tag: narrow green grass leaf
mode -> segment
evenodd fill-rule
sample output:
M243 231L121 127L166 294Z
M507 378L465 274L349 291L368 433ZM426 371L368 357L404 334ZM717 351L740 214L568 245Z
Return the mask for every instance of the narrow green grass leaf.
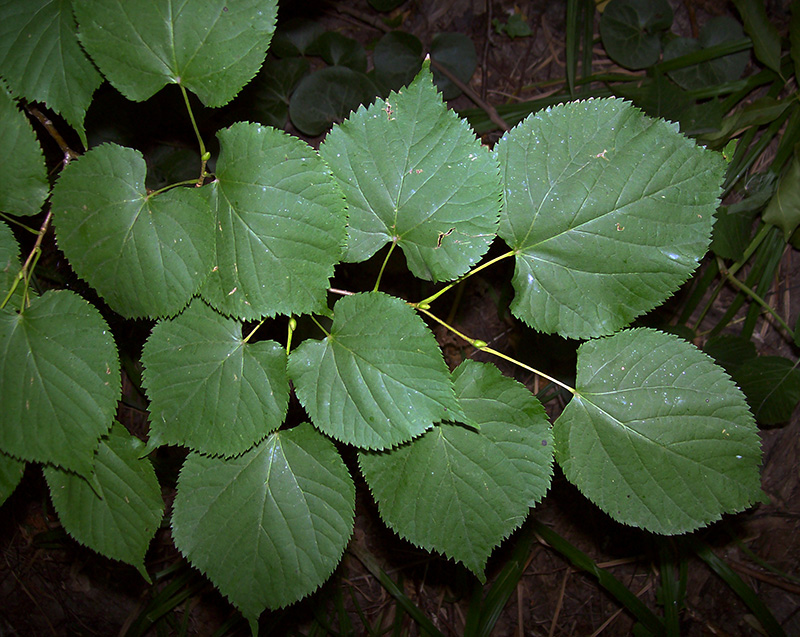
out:
M0 154L4 159L4 179L3 187L0 191L0 211L19 216L34 215L40 211L49 191L49 187L43 153L29 121L18 108L4 82L0 78Z
M83 122L94 92L104 80L79 46L72 6L80 0L5 0L0 6L0 74L6 79L14 94L30 101L42 102L63 116L78 134L83 145L87 146Z
M7 454L0 452L0 507L14 491L21 480L26 466L25 462L17 459Z
M414 275L427 280L449 281L465 273L478 262L494 238L499 207L499 180L496 164L466 123L446 108L433 84L428 62L411 85L366 108L361 108L340 126L335 126L320 148L321 155L330 166L347 199L349 217L346 261L357 262L366 260L388 243L395 242L404 252L409 268Z
M274 609L288 605L316 590L331 574L340 560L353 528L355 497L354 484L333 443L305 423L290 430L274 433L254 448L239 457L227 459L205 457L194 452L187 457L179 478L172 522L175 544L191 563L205 574L253 625L266 607Z
M94 463L94 484L101 488L97 494L85 479L72 473L45 465L44 470L54 507L64 528L74 539L104 556L131 564L149 581L149 577L144 565L144 557L150 543L160 525L164 510L160 487L150 460L140 457L145 444L129 434L121 424L115 423L108 435L101 440Z
M290 354L288 368L298 396L315 426L324 433L349 444L368 449L383 449L411 440L442 420L458 419L462 415L445 362L433 335L419 316L401 300L385 294L372 292L342 297L334 306L334 320L328 337L322 341L307 340Z
M52 464L85 476L92 472L94 454L100 438L111 426L120 392L119 360L111 332L97 309L72 291L49 291L34 300L21 314L5 309L0 311L0 394L3 406L0 410L0 450L21 459Z
M221 150L216 171L216 180L203 189L216 215L216 264L201 291L202 297L222 313L245 319L256 319L277 314L301 314L320 310L326 304L328 283L340 258L345 237L345 204L340 192L331 178L330 171L311 147L301 140L274 129L251 123L240 122L218 132Z
M742 394L725 372L694 346L674 336L647 329L637 329L582 344L578 352L577 392L554 425L556 457L568 480L615 520L662 534L682 534L718 520L723 513L739 512L759 499L760 490L759 469L761 453L757 429Z
M244 452L280 426L286 413L289 396L289 387L286 371L286 354L283 347L273 341L244 343L241 323L218 314L199 299L195 299L179 317L157 323L144 347L142 361L145 367L144 382L150 402L150 443L183 445L206 454L229 456Z
M139 151L111 144L103 144L92 149L64 169L53 191L52 205L58 242L76 273L94 287L115 311L129 318L174 315L186 305L208 274L213 248L213 216L201 194L195 188L176 188L154 196L148 194L145 184L146 163Z
M742 18L746 31L753 41L754 52L757 60L780 75L781 39L777 29L768 19L764 2L760 0L732 0Z
M491 551L525 520L529 511L543 496L549 486L552 473L552 440L548 419L542 406L527 389L512 379L503 377L495 366L467 360L453 372L456 392L467 417L481 426L479 432L461 426L442 424L414 441L390 451L359 453L359 466L377 502L382 520L402 537L427 550L436 550L464 564L485 583L484 568Z
M498 234L516 254L512 313L539 331L580 339L611 333L663 302L689 277L708 248L715 210L725 169L723 156L702 148L680 134L675 125L647 117L629 103L616 99L596 99L562 105L532 115L504 136L495 147L503 176L504 202Z
M75 11L80 27L81 42L99 68L113 86L129 99L136 101L146 100L168 84L179 84L196 94L206 106L219 107L227 103L255 76L264 60L275 26L277 7L276 0L138 0L75 0Z

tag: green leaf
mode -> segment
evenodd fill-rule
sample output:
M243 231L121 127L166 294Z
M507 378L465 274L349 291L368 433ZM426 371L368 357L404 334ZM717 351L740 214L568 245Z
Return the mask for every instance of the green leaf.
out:
M2 304L17 278L21 268L19 257L19 246L9 226L4 223L0 223L0 306ZM24 284L21 280L6 307L10 308L18 307L22 299L22 289Z
M753 41L754 52L757 59L771 69L780 75L781 39L777 29L768 19L766 12L765 4L760 0L732 0L742 18L746 30Z
M431 41L430 54L433 61L442 65L465 84L468 84L477 66L477 56L472 38L460 33L436 33ZM434 83L441 92L445 100L453 99L461 94L461 90L449 79L434 69Z
M317 589L330 575L341 558L353 528L355 496L354 484L333 443L305 423L290 430L272 434L255 448L241 456L227 460L191 453L186 460L179 477L172 524L174 543L193 565L202 571L241 611L253 627L260 613L267 607L275 609L293 603Z
M508 133L494 146L504 180L504 202L498 233L515 252L516 266L513 283L516 294L510 311L537 330L574 338L584 338L612 333L663 302L687 279L707 250L725 164L720 154L699 147L678 133L676 125L649 118L627 102L616 99L597 99L561 105L530 116Z
M4 180L3 187L0 191L0 211L20 216L38 214L49 192L49 187L43 153L28 119L18 109L4 82L0 79L0 154L4 159Z
M418 73L422 62L422 44L416 36L403 31L393 31L384 35L376 44L373 54L373 63L377 81L390 89L396 90L410 83Z
M83 122L94 92L104 80L78 44L72 0L6 0L0 7L0 67L2 74L15 94L28 100L42 102L62 115L77 132L85 148L87 143Z
M193 188L176 188L155 196L148 194L144 184L146 165L140 152L112 144L104 144L90 150L63 171L53 190L52 205L58 242L77 274L95 287L114 310L126 317L160 316L175 314L183 308L207 276L213 247L213 217L199 191Z
M725 334L708 340L703 349L710 356L731 375L736 368L751 359L755 359L758 355L755 345L750 339L740 336L729 334Z
M768 204L762 216L763 221L778 227L783 231L784 238L787 242L800 224L800 161L796 155L779 182L776 192Z
M327 64L348 67L354 71L361 73L365 73L367 69L367 61L365 49L359 42L334 31L326 31L315 41L315 49Z
M280 426L286 413L289 395L285 350L272 340L246 344L242 337L240 323L220 315L196 298L179 317L157 323L144 347L142 361L145 368L143 380L150 400L150 445L171 444L182 445L207 454L228 456L242 453Z
M492 21L495 31L499 34L505 33L509 38L513 39L517 37L526 37L531 35L532 31L525 16L519 13L516 11L510 15L506 23L502 23L496 18Z
M310 55L314 53L314 46L318 38L326 32L324 26L317 22L303 18L294 18L281 23L276 32L269 51L283 58L304 55Z
M241 92L232 106L238 119L254 119L263 124L277 128L284 128L288 117L288 108L291 95L298 83L309 71L309 61L303 58L293 58L279 59L268 57L255 79Z
M227 103L255 76L264 60L274 30L277 10L276 0L103 0L75 0L75 12L80 26L81 42L110 83L130 100L144 101L168 84L178 84L195 93L206 106L219 107Z
M741 51L684 68L670 71L668 76L685 90L705 89L711 86L738 79L744 71L749 59L749 51ZM726 15L709 20L702 28L697 40L690 38L675 38L665 47L663 57L665 61L705 49L720 44L742 39L744 34L738 22Z
M345 234L346 215L342 196L331 178L329 170L310 146L297 138L268 127L241 122L218 132L221 150L214 182L204 188L216 214L216 265L201 291L202 297L222 313L245 319L252 319L279 314L299 314L315 311L325 306L329 279L341 255Z
M359 454L360 468L378 504L381 517L387 525L404 538L428 550L436 550L463 563L485 583L483 571L490 552L526 519L529 510L546 494L552 475L552 438L546 413L539 402L524 386L502 375L495 366L467 360L453 372L456 393L467 417L480 425L480 431L444 423L406 445L384 452L363 452Z
M640 69L653 65L658 61L661 51L661 33L671 27L673 19L673 11L667 0L611 0L603 11L600 22L600 32L603 44L609 56L620 65L633 69Z
M0 452L0 507L14 491L21 480L25 470L26 463L15 458L7 454Z
M760 498L759 466L761 453L757 429L742 394L726 374L704 354L682 339L648 329L638 329L582 344L578 352L577 392L554 425L556 457L568 480L577 486L586 496L617 521L663 534L676 534L691 531L720 518L723 513L739 512Z
M746 396L757 421L764 425L778 424L789 420L800 399L800 371L791 360L777 356L761 356L747 360L736 368L732 376Z
M369 104L378 92L377 88L366 75L343 66L335 66L322 69L303 78L292 95L289 105L289 115L294 125L302 132L310 136L318 136L325 132L332 123L341 121L362 104Z
M317 428L327 435L362 448L381 449L405 442L431 428L435 421L456 419L462 415L457 403L448 371L433 335L415 311L398 298L374 292L343 297L334 306L334 320L328 337L321 341L305 340L289 357L289 376L294 383L297 395Z
M330 166L347 199L349 216L347 261L365 261L387 243L394 242L403 250L411 273L421 278L437 281L453 280L471 269L486 251L494 237L499 198L497 165L465 122L446 108L433 84L427 62L420 74L410 86L354 114L340 126L335 126L320 148L320 153Z
M94 453L99 439L110 428L119 397L120 375L117 351L109 329L98 310L72 291L47 291L20 314L5 309L0 312L0 394L3 398L3 407L0 411L0 450L21 459L56 465L83 475L91 474Z
M101 441L94 463L93 485L100 488L98 494L83 477L46 465L44 470L54 507L64 528L74 539L104 556L133 565L148 582L150 581L143 561L150 542L159 528L164 510L160 486L149 458L140 458L145 444L129 434L121 424L115 423L107 437Z

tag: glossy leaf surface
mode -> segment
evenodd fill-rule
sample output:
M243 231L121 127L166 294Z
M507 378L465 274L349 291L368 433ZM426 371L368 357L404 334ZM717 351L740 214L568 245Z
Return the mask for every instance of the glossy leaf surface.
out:
M252 319L279 314L305 313L318 310L325 303L328 281L341 255L345 234L345 211L342 196L330 177L330 172L313 149L297 138L268 127L240 122L218 132L221 150L216 170L216 181L203 188L216 215L216 264L202 290L202 297L222 313L245 319Z
M75 0L75 12L80 26L81 42L101 71L116 89L131 100L140 101L148 99L167 84L179 84L196 94L206 106L219 107L227 103L255 76L264 60L275 26L277 4L276 0L239 0L232 2L225 0Z
M675 125L649 118L631 104L617 99L596 99L562 105L531 115L500 140L495 148L503 176L504 202L498 234L515 253L513 314L538 330L573 338L584 338L612 333L663 302L688 278L707 250L725 166L723 158L680 135Z
M541 404L524 386L502 375L495 366L467 360L453 372L456 393L467 417L479 425L481 431L444 423L403 446L384 452L362 452L359 456L360 467L378 504L381 517L396 533L418 546L440 552L463 563L483 581L486 561L492 550L526 519L530 507L542 498L549 486L552 473L552 439L549 422Z
M92 149L64 169L54 189L52 199L58 242L77 274L96 288L114 310L126 317L161 316L175 314L186 305L208 274L213 245L213 217L202 195L195 188L175 188L158 195L149 195L145 186L146 163L138 151L111 144L103 144Z
M164 509L160 487L150 460L140 457L145 444L129 434L121 424L115 423L108 435L101 441L94 463L94 484L100 487L97 494L83 477L46 465L44 469L54 507L65 530L77 541L107 557L125 562L136 567L145 579L149 580L144 564L145 553L160 524Z
M241 323L218 314L199 299L195 299L179 317L157 323L144 348L142 360L145 367L144 381L150 401L151 443L183 445L206 454L228 456L244 452L281 425L286 412L289 395L285 350L273 341L244 343Z
M29 100L42 102L63 116L77 132L85 147L87 143L83 122L94 92L104 80L80 47L72 6L79 0L7 0L0 5L0 75L5 78L15 95Z
M487 250L496 230L496 213L499 207L499 188L496 164L466 123L446 108L433 83L427 62L412 84L383 100L378 100L367 109L361 108L327 136L320 149L321 155L330 166L347 199L349 218L346 260L356 262L366 260L393 240L403 250L411 273L421 278L437 281L452 280L469 270Z
M3 398L3 407L0 411L0 450L21 459L52 464L82 475L90 474L99 439L111 426L120 390L120 374L117 352L109 328L97 309L72 291L49 291L34 300L22 315L7 309L0 310L0 394Z
M677 534L694 530L720 518L722 514L741 511L760 497L760 444L757 429L742 393L720 367L693 346L677 337L646 329L635 329L583 344L578 351L577 392L554 425L556 457L568 480L615 520L662 534Z
M275 433L242 456L226 460L192 453L186 459L179 478L172 522L173 537L180 551L217 586L241 611L253 626L258 616L266 607L275 608L286 606L316 590L330 576L341 557L353 530L355 489L347 469L333 444L306 423L289 430Z
M364 293L341 298L334 307L334 320L328 337L321 341L306 340L289 356L289 374L299 398L315 426L327 435L362 448L381 449L407 441L431 428L434 422L458 418L461 412L456 401L450 376L433 335L415 312L401 300L381 293Z

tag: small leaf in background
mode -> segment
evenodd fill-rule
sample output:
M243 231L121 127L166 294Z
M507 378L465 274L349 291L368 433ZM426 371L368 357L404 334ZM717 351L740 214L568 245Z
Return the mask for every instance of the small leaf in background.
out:
M47 291L20 314L6 309L0 311L0 395L3 399L3 407L0 411L0 450L21 459L52 464L85 476L90 474L99 438L109 430L116 410L120 389L120 371L116 348L108 326L96 308L72 291Z
M611 0L603 11L600 22L600 32L604 48L612 59L619 64L631 69L641 69L655 64L659 59L661 51L661 35L672 25L673 13L671 6L666 0Z
M763 0L732 0L742 18L746 30L753 42L754 53L757 59L771 69L780 75L780 66L781 46L780 35L775 27L769 20Z
M726 334L709 339L703 349L711 357L731 375L733 375L733 371L740 365L751 359L755 359L758 355L755 345L750 339L736 335Z
M760 492L759 470L761 454L757 428L743 395L723 370L706 355L680 338L648 329L635 329L585 343L578 350L577 392L554 425L556 459L570 482L615 520L661 534L677 534L691 531L719 519L722 514L741 511L758 500Z
M0 78L0 154L3 158L4 168L3 186L0 190L0 211L18 216L35 215L40 211L49 191L49 187L43 153L29 120L18 108L2 80Z
M175 314L183 308L207 276L213 250L214 220L206 202L196 188L177 188L152 196L145 189L146 164L139 151L111 144L102 144L66 166L53 189L52 205L58 242L76 273L93 286L115 311L127 317L162 316Z
M306 340L290 354L288 369L299 399L316 427L325 434L352 445L369 449L382 449L408 441L431 428L434 422L458 419L461 414L446 365L433 335L415 311L401 300L382 293L372 292L343 297L336 303L330 336L320 341Z
M0 452L0 507L14 491L21 480L25 470L26 463L11 456L4 453Z
M156 324L143 349L144 382L150 402L150 443L183 445L206 454L229 456L244 452L280 426L286 413L289 395L289 386L286 374L286 354L283 347L272 341L249 343L243 341L241 324L218 314L199 299L195 299L178 317Z
M61 0L8 0L0 6L0 73L17 97L44 103L59 114L76 130L85 148L87 143L83 122L94 92L102 84L102 77L80 47L78 40L72 2ZM6 179L16 172L5 167ZM0 140L8 134L0 131ZM7 160L14 155L2 154ZM0 115L1 122L7 115Z
M499 177L496 164L466 123L447 108L432 83L428 62L411 85L366 109L361 108L340 126L334 128L320 147L320 153L330 167L348 202L348 242L345 260L355 262L365 261L393 240L403 250L410 270L417 277L437 281L449 281L465 273L479 261L493 240L496 229L495 214L499 207Z
M504 136L494 148L504 180L504 199L498 234L516 254L512 313L537 330L573 338L585 338L612 333L666 300L691 274L707 250L725 167L722 157L681 135L674 124L649 118L629 103L616 99L594 99L550 108L530 116Z
M343 66L325 67L305 77L299 83L293 93L289 105L289 115L295 127L308 136L317 136L322 134L334 123L340 122L361 105L371 103L379 91L367 75Z
M392 90L396 90L410 83L420 71L423 47L419 39L409 33L401 31L392 31L383 36L376 45L373 54L373 62L376 79L379 83Z
M736 203L729 206L720 206L716 212L716 220L714 225L710 250L715 254L724 259L738 260L743 257L744 252L750 243L753 227L753 221L758 211L739 207Z
M465 564L483 582L486 561L493 549L525 520L530 509L546 494L552 475L552 438L548 418L541 404L526 388L512 379L504 377L495 366L467 360L453 372L456 393L467 417L480 426L480 432L451 424L442 424L406 445L384 452L359 453L359 465L378 504L381 517L388 526L405 539L428 550L435 550Z
M280 59L270 56L265 62L261 70L251 83L246 86L231 105L237 120L257 121L265 125L284 129L287 121L290 98L300 80L308 74L310 64L305 58L290 58Z
M788 241L800 224L800 160L795 155L788 168L779 181L776 192L768 204L762 216L763 221L778 227L783 231L784 238Z
M721 83L733 81L741 77L749 61L749 51L741 51L684 68L668 71L669 75L678 85L687 90L704 89ZM669 42L665 47L663 57L665 61L702 50L722 43L740 40L745 37L740 24L728 16L721 16L710 20L701 28L698 39L688 38L677 38Z
M134 566L146 580L150 581L144 563L144 558L150 542L159 528L164 509L159 483L149 459L140 457L145 447L144 443L131 435L121 424L115 423L107 436L102 439L95 458L93 484L101 491L97 494L85 479L72 473L49 466L44 466L44 474L48 484L54 507L65 530L78 542L105 556Z
M315 311L326 305L328 282L341 256L345 235L346 218L344 201L326 166L314 149L301 140L277 130L252 123L240 122L219 131L220 150L215 181L201 189L206 194L216 215L216 264L201 291L202 297L221 313L244 319L255 319L278 314L300 314Z
M316 39L315 50L329 65L345 66L359 73L365 73L367 69L367 61L365 49L358 41L333 31L327 31Z
M505 33L509 38L513 39L519 37L526 37L531 35L532 31L525 16L516 11L509 16L507 22L503 23L495 17L492 21L495 31L499 34Z
M764 425L772 425L786 422L790 419L795 408L800 400L800 371L791 360L777 356L760 356L742 362L731 374L746 396L757 421Z
M315 46L316 40L326 32L322 24L305 18L293 18L280 24L277 28L270 46L270 52L282 58L316 54Z
M191 91L207 106L218 107L225 105L255 76L264 60L274 30L277 11L277 0L239 0L233 3L226 0L76 0L74 8L78 20L81 43L110 83L131 101L147 100L168 84L179 84Z
M464 84L468 84L477 66L477 57L474 44L471 38L461 33L437 33L433 38L431 43L430 54L433 61L445 67ZM434 83L441 92L445 100L453 99L461 94L461 90L445 76L434 68L433 71Z
M172 524L174 543L193 565L206 575L249 621L255 635L257 618L266 607L274 609L286 606L312 593L329 577L340 560L352 532L354 518L355 488L347 469L333 443L305 423L292 429L275 433L242 456L226 460L190 453L185 462L178 481Z

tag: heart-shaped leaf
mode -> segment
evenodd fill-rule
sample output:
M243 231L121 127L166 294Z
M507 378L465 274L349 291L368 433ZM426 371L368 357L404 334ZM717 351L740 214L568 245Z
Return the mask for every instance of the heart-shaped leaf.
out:
M142 359L145 369L143 378L150 401L150 445L179 444L207 454L228 456L242 453L280 426L286 413L289 395L285 350L272 340L246 344L241 336L242 325L219 314L196 298L178 317L158 323L143 348Z
M123 561L136 567L145 579L150 581L144 565L144 557L150 542L159 528L164 509L160 486L149 458L140 458L145 444L129 434L121 424L115 423L108 435L101 441L95 460L92 486L83 478L72 473L45 465L44 470L54 507L65 530L80 543L109 558Z
M480 426L480 431L444 423L406 445L384 452L363 452L359 454L360 467L378 504L381 517L400 536L428 550L436 550L463 563L484 582L483 572L487 558L493 549L526 519L529 509L546 493L552 474L552 438L548 419L543 407L527 389L515 381L504 377L495 366L467 360L453 372L456 393L467 417Z
M577 392L554 425L556 458L568 480L575 484L586 496L617 521L665 535L689 532L720 518L722 514L741 511L760 497L760 443L755 423L743 395L727 374L694 346L674 336L647 329L635 329L583 344L578 350Z
M477 56L472 38L460 33L438 33L432 38L430 54L433 61L445 67L463 83L468 85L477 65ZM453 99L461 94L461 90L448 78L443 74L434 69L434 81L437 87L441 92L445 100Z
M786 358L777 356L760 356L747 360L737 367L731 374L746 396L754 414L758 422L765 425L782 423L789 420L800 399L800 371L795 363Z
M110 330L97 309L72 291L48 291L19 314L8 309L0 310L0 394L3 406L0 410L0 450L21 459L56 465L85 476L91 474L95 450L99 439L111 426L120 391L120 376L118 356Z
M83 122L94 92L102 84L103 78L79 46L73 8L75 2L68 0L10 0L2 3L0 7L0 73L17 96L44 103L62 115L77 132L83 145L87 146ZM6 178L15 171L6 170ZM5 133L0 133L0 139L5 138ZM5 158L14 157L4 153ZM6 117L0 115L0 122Z
M679 133L675 125L649 118L631 104L617 99L597 99L561 105L530 116L500 140L495 148L503 176L504 203L498 233L514 251L516 262L513 284L516 295L510 311L537 330L573 338L584 338L612 333L663 302L687 279L707 250L726 165L721 155L697 146Z
M240 122L218 132L221 150L216 170L216 180L204 188L216 214L216 265L201 292L204 299L222 313L245 319L252 319L279 314L298 314L316 311L325 305L328 282L341 255L345 234L346 214L342 197L320 157L309 145L297 138L271 128L249 123Z
M333 444L307 424L272 434L252 450L236 458L226 459L206 457L193 452L187 457L179 477L172 521L173 538L178 549L229 598L249 621L256 635L256 621L263 609L283 607L313 592L328 578L341 558L353 529L355 488L347 469Z
M669 29L673 20L673 11L667 0L611 0L603 11L600 22L600 29L603 45L611 58L621 65L631 69L639 69L651 66L658 61L661 51L661 36L663 31Z
M347 199L349 215L347 261L365 261L387 243L394 242L403 250L410 270L418 277L438 281L451 280L467 272L488 249L496 231L495 214L499 204L499 188L497 166L466 123L446 108L433 84L428 62L410 86L355 113L340 126L335 126L320 148L320 153L330 166Z
M420 70L420 66L422 62L422 43L417 37L404 31L392 31L383 36L374 47L373 60L376 80L382 85L391 90L396 90L410 83Z
M139 151L111 144L104 144L90 150L63 171L53 191L52 204L58 241L76 273L96 288L114 310L127 317L162 316L175 314L183 308L207 276L213 248L213 217L204 198L195 188L176 188L154 196L148 194L144 184L146 165Z
M146 100L168 84L179 84L195 93L206 106L219 107L229 102L256 73L263 62L274 30L277 10L277 0L97 0L76 0L74 8L80 26L81 42L110 83L129 99L136 101Z
M4 83L0 79L0 154L4 159L4 182L0 192L0 211L20 216L37 214L41 209L49 190L44 158L41 148L28 120L18 109Z
M414 311L400 299L375 292L343 297L334 306L334 319L329 336L323 341L305 340L289 357L289 372L298 396L315 426L324 433L344 442L364 448L381 449L407 441L428 429L437 421L456 419L463 415L456 401L448 371L432 333Z

